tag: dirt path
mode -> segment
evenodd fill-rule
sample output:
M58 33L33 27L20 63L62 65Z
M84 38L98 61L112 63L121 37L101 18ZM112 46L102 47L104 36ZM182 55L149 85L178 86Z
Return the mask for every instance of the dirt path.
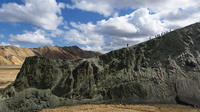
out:
M5 88L6 87L15 80L18 73L20 69L20 66L0 66L0 88Z
M69 106L61 107L53 109L45 109L39 112L200 112L198 109L195 109L191 107L179 105L108 105L102 104L100 105L85 105L73 106Z

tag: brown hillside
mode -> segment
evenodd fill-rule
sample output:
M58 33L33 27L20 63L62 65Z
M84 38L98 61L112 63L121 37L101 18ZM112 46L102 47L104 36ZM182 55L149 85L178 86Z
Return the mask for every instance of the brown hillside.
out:
M20 48L12 46L0 46L0 65L22 65L26 57L35 56L39 56L48 58L59 59L75 59L84 58L88 58L100 55L102 54L98 52L88 51L83 50L76 46L66 47L51 46L47 46L36 48Z

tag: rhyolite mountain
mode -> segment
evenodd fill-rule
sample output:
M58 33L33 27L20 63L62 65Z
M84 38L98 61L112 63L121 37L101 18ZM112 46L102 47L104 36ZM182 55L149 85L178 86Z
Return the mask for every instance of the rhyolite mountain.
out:
M22 65L26 57L35 56L43 57L47 58L58 59L76 59L85 58L89 58L101 55L101 53L97 52L87 51L83 50L76 46L67 47L51 46L45 46L37 48L20 48L13 46L0 46L0 65Z
M73 105L87 103L120 103L135 104L142 103L153 104L157 103L178 104L186 104L196 106L200 106L200 22L168 33L159 37L137 45L124 48L96 57L87 59L70 60L54 59L47 59L40 57L27 57L14 83L9 86L5 89L1 91L0 111L25 111L67 105Z

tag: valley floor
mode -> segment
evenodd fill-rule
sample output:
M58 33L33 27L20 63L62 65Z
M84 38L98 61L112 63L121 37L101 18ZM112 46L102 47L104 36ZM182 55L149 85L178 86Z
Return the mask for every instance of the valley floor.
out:
M45 109L39 112L200 112L200 110L191 107L179 105L116 105L110 104L108 105L102 104L98 105L85 105L73 106L69 106L61 107L53 109Z

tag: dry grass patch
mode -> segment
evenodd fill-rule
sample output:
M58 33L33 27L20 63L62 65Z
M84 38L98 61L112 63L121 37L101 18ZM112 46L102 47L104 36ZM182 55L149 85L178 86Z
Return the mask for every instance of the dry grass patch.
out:
M115 105L111 104L109 105L102 104L98 105L88 105L70 106L60 107L53 109L45 109L39 112L200 112L198 109L195 109L191 107L179 105Z

